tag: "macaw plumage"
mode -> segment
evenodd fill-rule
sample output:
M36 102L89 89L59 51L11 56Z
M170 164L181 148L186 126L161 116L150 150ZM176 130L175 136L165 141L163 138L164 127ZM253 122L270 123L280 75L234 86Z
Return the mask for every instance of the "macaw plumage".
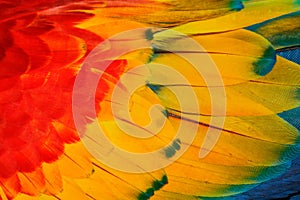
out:
M283 175L300 152L300 70L299 66L300 24L300 2L296 0L190 0L109 0L105 1L89 0L38 0L30 1L0 0L1 13L0 18L0 200L67 199L170 199L251 198L251 189ZM159 151L159 156L141 163L123 156L117 148L137 154ZM115 155L116 166L138 169L138 173L119 170L102 162L100 159ZM96 134L100 125L106 137L101 138ZM107 150L105 138L116 146ZM183 127L184 137L179 137L175 134ZM255 198L269 198L267 193ZM158 167L164 160L170 164ZM202 70L202 75L197 69L198 64ZM208 140L212 146L204 146ZM217 73L212 71L215 65ZM206 135L211 130L213 135ZM243 196L238 195L250 191Z

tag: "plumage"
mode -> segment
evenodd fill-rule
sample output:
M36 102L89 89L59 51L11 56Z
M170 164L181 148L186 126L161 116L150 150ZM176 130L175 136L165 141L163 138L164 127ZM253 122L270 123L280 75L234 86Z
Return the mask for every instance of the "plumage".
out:
M204 1L152 0L110 0L20 1L6 0L0 2L1 11L0 18L0 199L32 200L37 199L180 199L243 198L252 199L251 192L260 191L275 178L285 173L300 152L299 137L300 75L299 60L296 55L299 50L299 0L208 0ZM124 156L121 150L138 154L159 151L159 157L151 157L142 163ZM116 156L115 164L124 167L140 169L137 174L119 170L102 162L98 157L106 158L111 155ZM215 144L211 150L202 145L208 141ZM285 186L295 181L296 177L282 181ZM271 197L270 191L266 189L262 198ZM291 197L296 192L287 190L282 192ZM98 136L99 124L106 136ZM107 139L114 144L114 148L108 149ZM188 137L177 136L179 129ZM205 157L199 159L199 151L205 153ZM198 65L205 75L197 73ZM119 38L115 35L129 30ZM170 161L170 165L156 167ZM211 91L219 91L215 97ZM209 130L216 135L208 135Z

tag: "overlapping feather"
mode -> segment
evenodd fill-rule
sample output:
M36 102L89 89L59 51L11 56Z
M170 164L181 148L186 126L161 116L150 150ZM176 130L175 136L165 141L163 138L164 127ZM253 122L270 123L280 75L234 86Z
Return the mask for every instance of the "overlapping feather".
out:
M3 10L0 19L0 154L0 189L1 199L194 199L210 197L221 197L240 193L250 189L285 172L291 161L299 152L299 136L300 70L297 64L275 54L283 49L299 48L299 26L296 22L299 17L299 1L261 0L242 1L234 0L183 1L171 0L115 1L52 1L26 2L4 1L0 3ZM99 118L92 120L101 124L111 141L126 150L138 152L150 151L167 145L165 159L170 159L182 144L176 142L169 146L178 128L181 116L193 125L197 123L198 129L196 137L187 152L170 166L150 173L133 174L121 172L110 168L93 158L81 143L72 119L72 91L74 82L85 58L98 43L115 34L129 29L152 26L167 27L188 35L204 47L205 51L196 53L192 48L184 54L199 56L199 60L208 54L216 64L223 79L227 102L225 123L223 127L214 127L221 130L221 135L214 149L203 159L198 159L198 153L211 119L221 117L217 115L211 115L211 104L208 88L221 85L207 86L202 77L196 74L192 65L174 53L182 48L184 38L177 38L168 30L150 33L140 32L132 42L142 40L150 42L149 48L129 53L114 61L106 71L99 84L96 94L96 110ZM150 75L147 83L132 96L131 114L136 121L135 127L139 128L149 121L148 110L153 103L161 104L161 112L166 121L165 126L157 137L141 140L126 135L117 125L110 109L110 100L115 83L124 73L140 64L149 65ZM200 103L200 109L196 110L187 104L188 110L183 110L167 85L161 85L169 78L172 87L182 91L193 89ZM156 72L152 66L153 63L165 64L177 70L190 81L191 86L184 85L171 77ZM82 88L82 103L88 103L94 100ZM85 123L87 132L93 131L93 124L88 119ZM142 73L132 76L136 78L149 75ZM115 45L110 51L119 51ZM169 48L173 53L160 50Z

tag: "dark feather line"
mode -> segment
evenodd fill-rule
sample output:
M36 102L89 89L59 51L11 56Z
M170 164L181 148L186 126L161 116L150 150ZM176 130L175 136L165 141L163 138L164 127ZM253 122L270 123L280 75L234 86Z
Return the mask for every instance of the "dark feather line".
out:
M300 45L295 45L297 46L293 46L281 48L276 50L276 52L283 52L287 51L300 49Z

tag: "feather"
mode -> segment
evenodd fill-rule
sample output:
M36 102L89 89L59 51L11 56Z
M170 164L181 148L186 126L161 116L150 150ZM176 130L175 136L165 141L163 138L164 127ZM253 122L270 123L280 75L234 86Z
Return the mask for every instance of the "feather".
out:
M2 12L0 19L0 199L34 200L71 199L192 199L229 198L252 189L260 184L284 174L300 151L299 141L300 71L298 61L284 53L298 50L299 24L299 0L252 0L248 1L232 0L181 1L175 0L119 0L97 1L91 0L39 1L23 2L8 0L0 2ZM121 167L138 169L136 173L118 169L96 159L95 153L103 159L115 155L113 163ZM131 157L126 157L124 152L135 154L158 152L158 156L150 156L141 163ZM211 150L203 144L208 141L212 143L216 136L217 140ZM130 31L115 40L114 35L125 31ZM224 91L215 96L211 95L211 90ZM99 124L105 134L98 136ZM115 145L109 150L106 141ZM178 131L184 133L185 137L178 137ZM196 66L207 76L198 73ZM165 66L178 73L170 73ZM215 98L219 103L213 108ZM206 157L199 157L203 151ZM211 130L215 135L206 134ZM94 105L91 112L89 105Z
M254 31L262 35L269 40L276 49L291 47L295 46L299 46L300 42L299 37L299 28L297 25L297 21L299 21L299 17L300 13L299 11L291 13L266 21L266 22L250 26L247 29Z
M177 55L173 55L179 50L186 49L185 55L199 59L204 60L209 55L218 69L225 85L241 83L250 79L255 80L271 71L276 60L275 52L270 43L260 36L244 30L235 31L218 34L199 36L191 37L195 40L203 47L203 52L197 52L191 47L186 47L184 44L188 42L183 39L176 39L172 40L168 35L168 31L154 34L154 45L161 48L172 51L174 53L162 52L154 52L151 58L153 62L164 64L168 64L185 76L189 78L190 84L195 85L202 86L206 85L203 79L189 61L184 60L183 58ZM161 77L155 74L154 77L158 77L162 80L168 79L172 80L172 77ZM222 42L223 46L215 46L217 42ZM159 84L159 82L150 80L150 83ZM180 67L183 65L187 67L184 68ZM170 41L166 42L165 38ZM170 84L174 84L171 81ZM176 84L182 84L177 82Z
M259 1L254 1L244 1L245 7L242 11L223 16L218 18L205 20L206 21L200 21L192 22L175 27L174 30L187 34L198 34L209 33L222 32L241 28L266 21L266 20L290 13L298 10L298 1L290 0L292 1L287 1L283 2L278 0L264 1L265 0ZM251 18L250 16L256 16Z

